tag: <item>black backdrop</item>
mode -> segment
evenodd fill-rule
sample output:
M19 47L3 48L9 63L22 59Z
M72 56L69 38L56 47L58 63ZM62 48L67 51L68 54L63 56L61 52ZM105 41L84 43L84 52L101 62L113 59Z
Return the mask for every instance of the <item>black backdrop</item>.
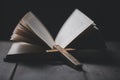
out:
M55 37L59 29L75 8L77 8L80 10L92 19L97 25L100 29L105 40L112 40L119 41L120 39L119 40L120 28L119 30L120 24L119 25L120 21L120 6L118 1L114 0L95 0L81 1L83 0L75 1L60 1L62 2L55 0L57 1L52 1L50 0L46 2L47 1L35 0L22 0L11 0L0 2L3 4L1 8L2 8L1 11L0 33L0 40L9 40L10 36L11 35L13 30L19 21L24 15L26 12L31 11L38 17L39 17L41 21L42 21L52 34Z

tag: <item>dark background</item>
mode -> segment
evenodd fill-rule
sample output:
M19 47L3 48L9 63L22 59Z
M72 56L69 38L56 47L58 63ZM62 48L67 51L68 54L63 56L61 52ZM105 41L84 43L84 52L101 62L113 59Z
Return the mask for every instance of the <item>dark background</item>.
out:
M92 19L97 25L99 27L102 34L105 40L110 41L120 41L119 37L120 31L119 26L120 28L120 5L118 1L116 0L91 0L85 1L87 0L81 1L83 0L75 1L54 1L48 0L50 1L32 0L22 0L5 0L1 2L2 4L0 25L0 40L9 40L9 39L11 35L13 30L19 21L28 11L32 11L36 16L40 18L40 19L46 27L47 27L54 37L55 37L60 28L63 24L65 21L73 11L76 7Z

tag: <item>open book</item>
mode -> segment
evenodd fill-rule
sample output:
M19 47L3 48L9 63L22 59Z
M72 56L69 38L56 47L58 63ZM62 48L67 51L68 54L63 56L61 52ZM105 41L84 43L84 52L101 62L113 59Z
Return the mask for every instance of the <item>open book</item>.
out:
M8 55L22 54L35 53L41 53L43 51L52 52L56 52L58 51L63 55L74 65L80 65L80 63L75 57L68 53L68 51L72 50L76 50L73 48L67 48L68 45L74 40L88 29L92 28L90 27L95 27L95 25L93 21L80 11L77 9L75 9L73 13L71 15L66 21L63 25L59 32L58 33L55 39L55 41L52 37L48 31L42 23L32 12L28 12L20 21L16 27L11 37L11 40L16 42L12 44L12 46L8 53Z

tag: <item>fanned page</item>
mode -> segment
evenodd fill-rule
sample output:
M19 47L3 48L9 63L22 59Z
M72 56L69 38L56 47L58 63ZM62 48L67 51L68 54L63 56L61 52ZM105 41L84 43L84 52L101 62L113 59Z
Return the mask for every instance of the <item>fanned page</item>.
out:
M84 14L80 11L79 11L77 8L67 20L64 24L56 37L55 42L57 44L64 48L69 44L79 35L91 25L95 23Z
M22 21L26 23L27 25L28 26L29 26L34 33L41 39L51 48L54 48L52 47L56 44L55 43L52 37L48 31L43 24L39 21L35 15L34 16L32 12L28 12L23 18Z

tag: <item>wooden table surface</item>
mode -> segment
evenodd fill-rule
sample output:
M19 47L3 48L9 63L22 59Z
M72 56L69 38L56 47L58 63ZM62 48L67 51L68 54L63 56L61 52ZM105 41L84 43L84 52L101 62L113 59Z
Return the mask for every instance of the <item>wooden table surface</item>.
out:
M81 61L82 65L83 63L82 70L78 70L71 67L63 63L64 64L59 64L43 63L39 61L34 62L34 60L30 62L26 63L12 63L4 62L4 60L3 60L7 54L8 51L12 43L8 42L1 41L0 44L0 80L120 80L120 42L106 42L107 49L107 54L109 56L104 56L104 58L101 58L100 61L96 61L98 60L97 57L93 61L89 61L89 59L84 61L85 60ZM106 54L106 53L102 52L99 52L99 54Z

